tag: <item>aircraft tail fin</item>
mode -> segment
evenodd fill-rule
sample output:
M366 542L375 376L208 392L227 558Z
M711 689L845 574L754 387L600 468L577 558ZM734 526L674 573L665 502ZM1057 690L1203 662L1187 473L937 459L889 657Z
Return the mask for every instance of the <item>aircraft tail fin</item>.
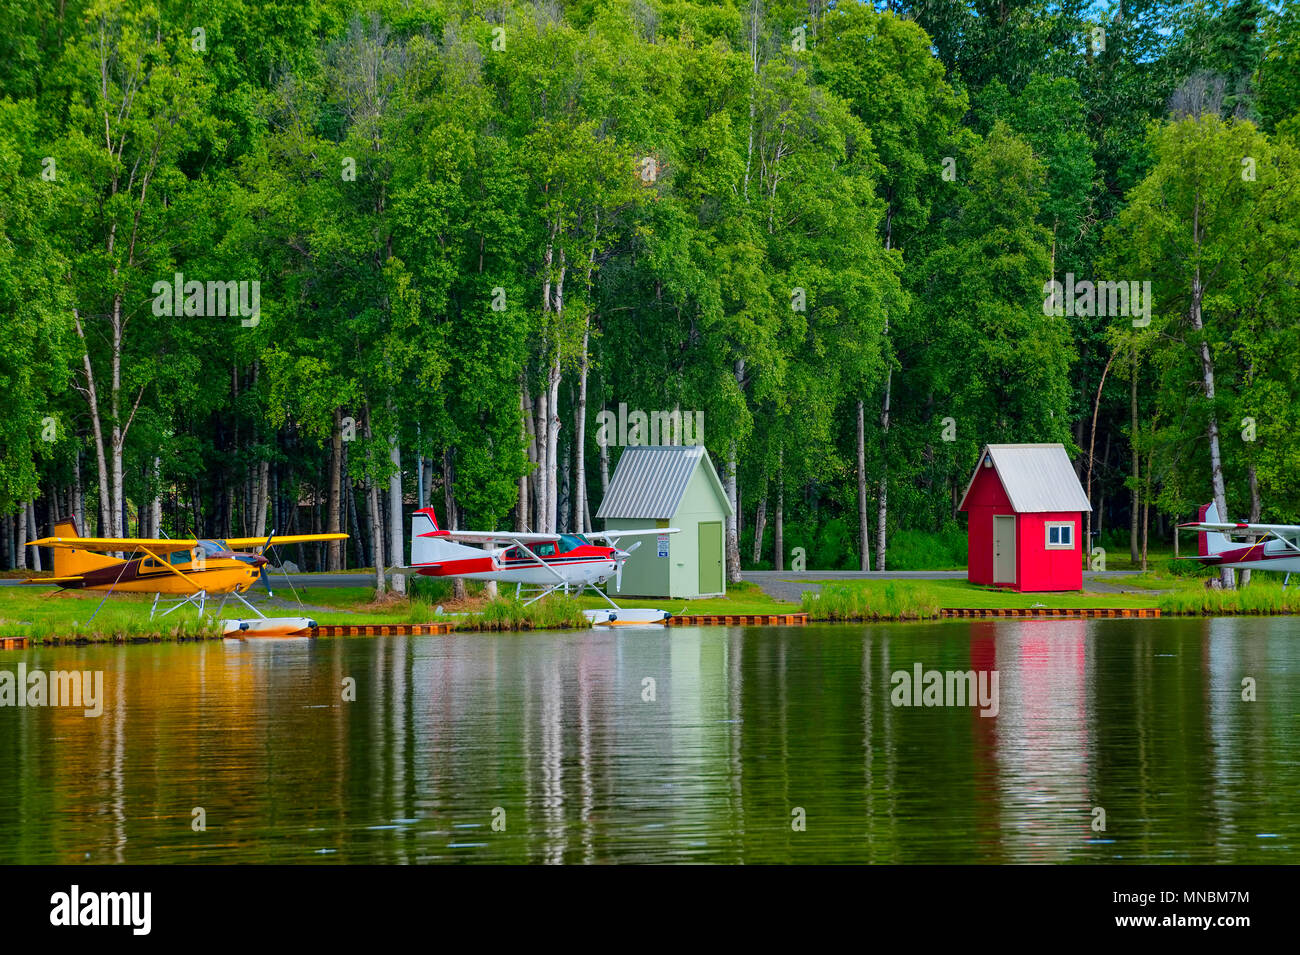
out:
M469 546L450 540L448 531L439 529L433 507L428 507L414 512L412 516L410 565L417 568L445 561L485 557L481 549Z
M123 563L120 559L86 550L74 548L54 547L53 552L53 570L55 577L76 578L91 570ZM74 519L69 517L56 520L50 536L57 537L82 537Z
M1228 538L1223 533L1215 531L1200 531L1198 535L1198 555L1202 557L1212 557L1229 549L1232 545ZM1222 523L1223 519L1219 516L1216 504L1212 502L1200 507L1197 520L1202 523Z

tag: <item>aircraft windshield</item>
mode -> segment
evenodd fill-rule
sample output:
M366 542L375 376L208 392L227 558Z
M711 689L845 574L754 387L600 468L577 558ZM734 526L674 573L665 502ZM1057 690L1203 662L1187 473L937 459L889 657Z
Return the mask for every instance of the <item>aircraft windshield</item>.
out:
M213 557L219 553L226 552L230 550L225 540L200 540L198 547L201 551L204 557Z
M561 535L559 549L561 553L566 553L575 549L578 547L590 544L583 535L571 535Z

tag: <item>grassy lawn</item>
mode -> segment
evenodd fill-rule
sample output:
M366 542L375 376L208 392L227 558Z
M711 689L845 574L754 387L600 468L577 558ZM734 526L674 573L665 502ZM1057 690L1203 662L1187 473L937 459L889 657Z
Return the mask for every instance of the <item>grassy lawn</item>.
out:
M758 585L747 582L728 584L726 597L689 600L662 597L642 598L613 592L611 587L610 595L617 604L630 608L648 608L666 610L676 615L691 614L717 614L721 615L758 614L777 614L799 612L799 606L793 603L777 600L765 594ZM579 605L584 609L608 607L607 602L588 592L578 598Z
M862 616L902 617L933 616L941 609L1022 609L1045 608L1112 609L1153 608L1158 606L1159 597L1153 594L1081 593L1076 592L1024 593L973 585L963 580L860 580L824 582L820 594L804 593L803 608L815 617L840 618Z
M82 636L106 639L116 635L141 635L153 633L172 638L205 636L213 631L197 619L197 613L179 610L162 620L150 624L148 619L152 596L129 594L114 594L94 613L105 594L92 592L58 591L43 587L6 587L0 588L0 636L26 636L37 641L52 636Z
M554 596L525 608L510 595L493 602L486 599L480 586L471 586L465 602L453 602L449 591L421 588L414 598L391 595L376 601L372 587L299 588L295 594L308 609L269 607L259 602L260 592L255 588L252 601L269 616L309 616L320 624L355 625L432 622L449 619L466 628L506 629L587 626L580 611L608 605L591 593L577 599ZM113 593L90 621L104 595L96 592L62 591L34 586L0 588L0 636L26 636L38 642L49 637L84 637L91 640L158 635L170 639L215 635L215 629L199 620L195 609L181 608L162 620L149 621L152 596ZM616 601L628 607L651 607L676 613L729 614L797 613L798 605L769 599L756 584L743 583L730 588L727 597L692 601L614 596ZM227 601L223 617L252 616L240 603ZM276 597L295 605L294 591L285 586L274 588ZM205 614L215 612L215 602L208 602ZM438 605L446 606L446 614L435 613Z
M0 588L0 636L25 636L36 642L52 637L105 641L120 638L159 636L172 639L219 635L216 626L200 620L195 608L183 607L164 618L149 620L152 595L112 594L96 613L104 593L57 590L41 587L7 587ZM319 624L357 625L436 622L449 619L468 628L512 629L520 627L583 626L587 625L574 601L561 598L550 599L525 610L511 599L490 604L482 600L468 615L456 617L436 614L436 604L394 596L375 602L372 587L297 590L305 605L329 610L299 610L296 606L274 607L259 603L257 592L252 602L268 616L309 616ZM221 613L226 619L254 616L243 605L231 599ZM214 614L220 598L205 605L205 617ZM275 594L294 604L288 587Z
M1155 608L1166 614L1190 614L1199 615L1300 613L1300 587L1283 590L1281 579L1275 575L1258 575L1244 588L1229 590L1206 589L1205 578L1152 573L1136 578L1113 579L1109 583L1138 593L1021 593L972 585L963 580L896 580L836 581L824 583L820 594L804 593L803 608L815 619L888 618L912 618L934 616L941 609L1032 609L1036 608L1121 609Z
M1108 579L1107 585L1135 592L1022 593L973 585L964 580L862 580L821 582L821 593L804 592L802 605L772 599L754 583L731 585L725 597L695 600L644 598L615 594L616 602L629 608L649 607L677 614L753 615L807 611L814 620L857 619L916 619L936 616L941 609L1061 608L1096 609L1154 608L1173 614L1300 613L1300 587L1283 590L1279 576L1258 574L1244 590L1228 591L1206 589L1205 578L1157 572L1130 577ZM587 626L580 611L608 606L591 593L576 598L555 595L526 608L510 594L490 602L478 586L471 586L466 600L452 601L450 589L416 587L414 596L387 595L377 601L371 586L332 588L298 588L297 595L308 608L328 608L299 610L288 587L276 587L275 595L291 605L286 607L259 606L269 616L309 616L321 624L357 625L451 621L465 629L522 629ZM82 637L94 641L151 636L174 639L216 635L216 629L187 607L156 621L148 620L152 596L114 593L97 612L103 593L6 586L0 588L0 636L26 636L38 642L51 637ZM224 617L252 616L240 603L227 602ZM206 614L215 613L215 602L208 602Z

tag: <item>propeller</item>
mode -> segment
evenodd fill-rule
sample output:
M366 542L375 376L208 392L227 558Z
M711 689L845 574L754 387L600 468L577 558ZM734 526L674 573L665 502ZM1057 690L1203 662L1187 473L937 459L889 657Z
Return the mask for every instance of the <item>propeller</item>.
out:
M260 568L260 579L266 589L268 596L273 596L267 570L267 564L269 560L265 556L265 552L269 547L276 531L273 528L263 545L258 549L258 554L264 558L264 561Z
M614 548L614 557L616 564L615 582L616 586L616 591L621 593L621 578L623 566L630 554L639 544L634 544L630 549L626 551Z

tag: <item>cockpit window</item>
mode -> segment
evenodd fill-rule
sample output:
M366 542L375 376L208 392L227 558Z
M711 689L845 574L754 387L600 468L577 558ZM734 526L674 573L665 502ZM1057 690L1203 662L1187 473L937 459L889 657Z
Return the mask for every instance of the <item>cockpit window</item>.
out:
M198 547L202 552L205 558L210 558L220 553L230 551L227 543L223 540L200 540Z
M589 542L581 535L572 534L568 535L561 535L560 542L560 552L565 553L569 552L581 546L586 546Z

